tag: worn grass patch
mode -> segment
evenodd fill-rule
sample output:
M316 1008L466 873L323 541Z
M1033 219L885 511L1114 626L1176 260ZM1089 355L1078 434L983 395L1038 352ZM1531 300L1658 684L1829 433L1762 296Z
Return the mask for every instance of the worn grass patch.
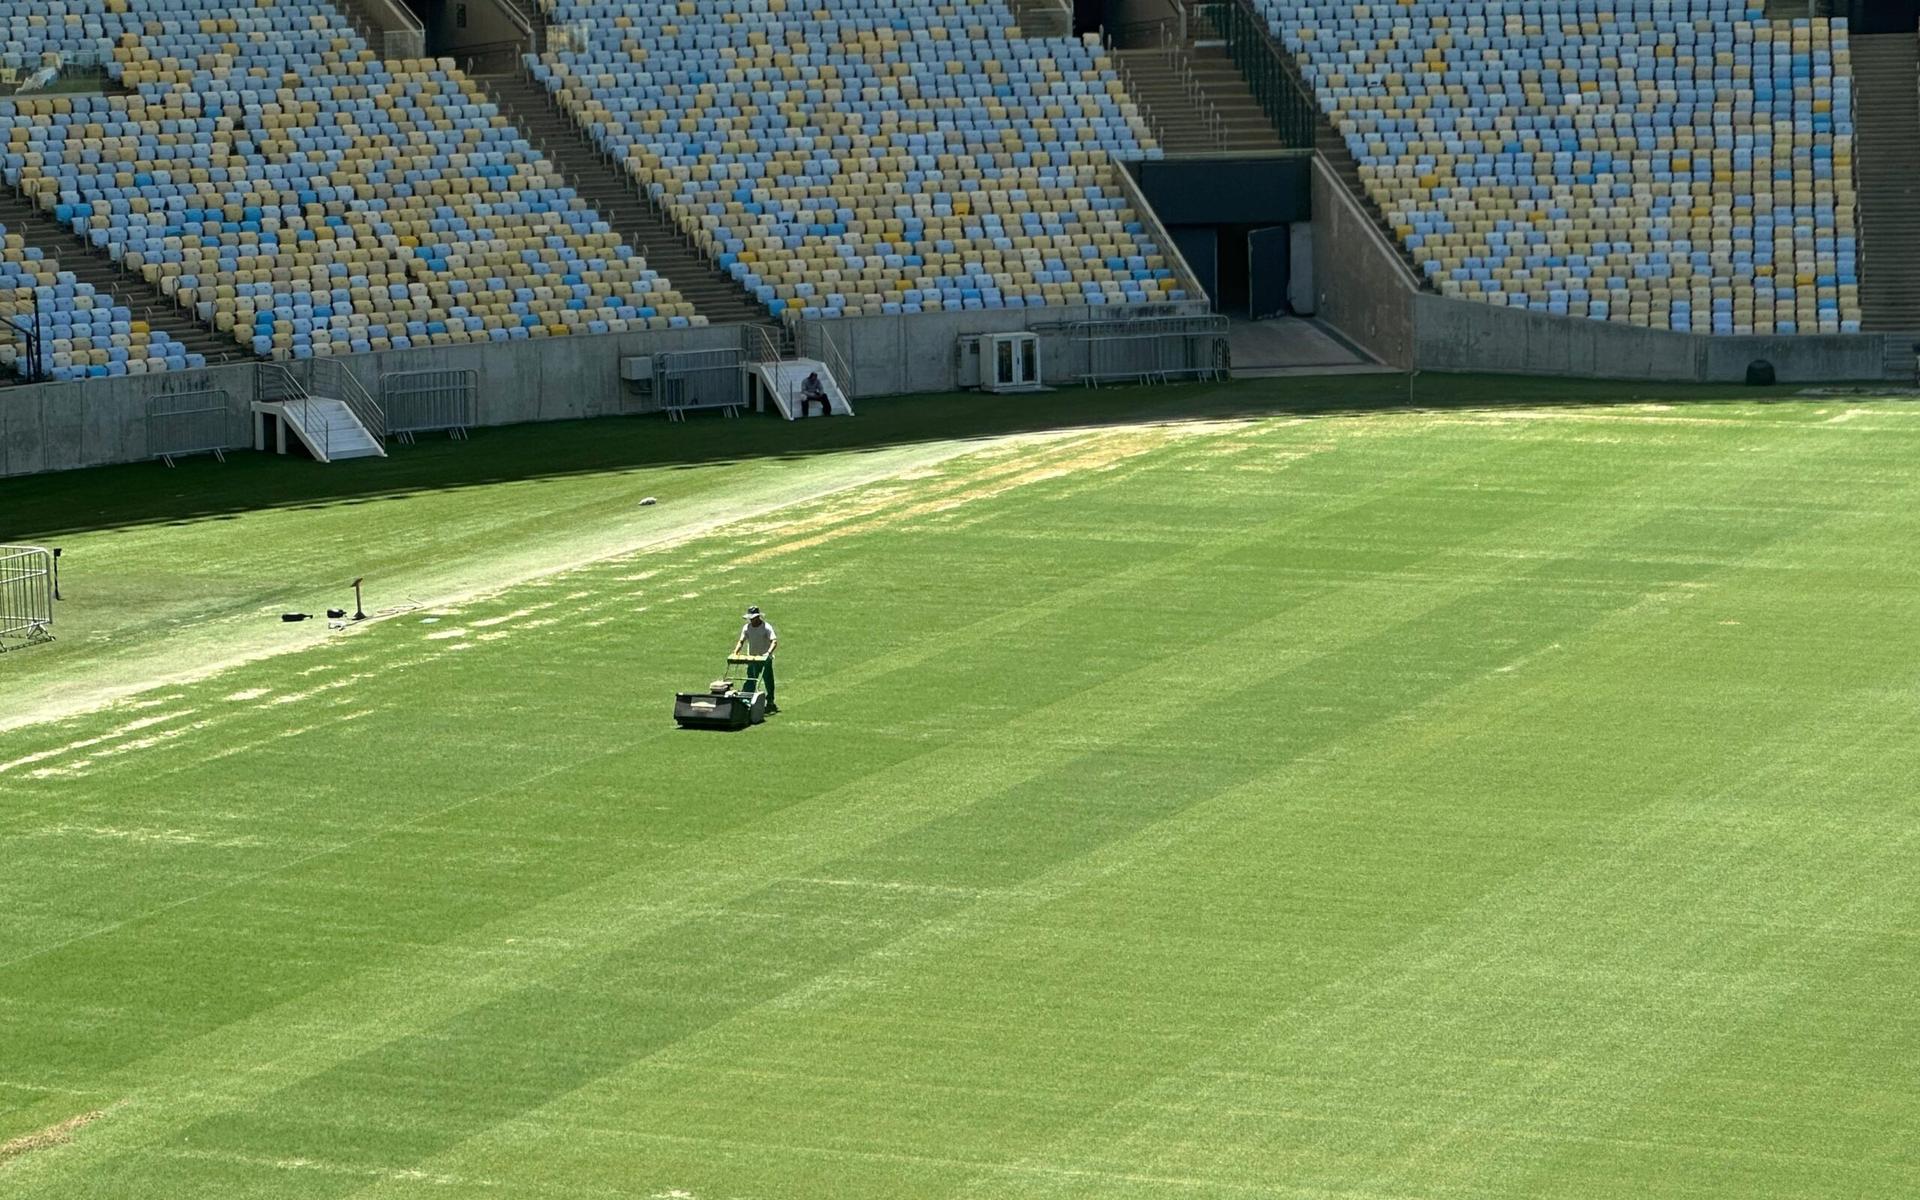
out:
M50 1126L0 1143L0 1167L4 1167L10 1160L41 1150L72 1142L75 1131L105 1116L105 1111L97 1110L76 1115Z

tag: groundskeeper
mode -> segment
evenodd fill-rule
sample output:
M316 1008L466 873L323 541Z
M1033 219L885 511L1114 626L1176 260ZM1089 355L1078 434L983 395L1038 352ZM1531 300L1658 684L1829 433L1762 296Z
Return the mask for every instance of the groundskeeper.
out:
M760 686L767 694L767 712L777 712L773 656L778 644L778 635L757 606L750 606L745 613L745 624L732 654L736 655L747 654L755 660L747 664L746 677L742 691L751 695Z

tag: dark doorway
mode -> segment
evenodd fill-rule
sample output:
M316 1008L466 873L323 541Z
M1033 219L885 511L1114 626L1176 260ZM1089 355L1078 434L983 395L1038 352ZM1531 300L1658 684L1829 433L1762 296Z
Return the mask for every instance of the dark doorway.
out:
M1290 278L1290 229L1286 226L1274 226L1250 231L1248 235L1248 316L1255 321L1287 315L1289 311L1288 294Z
M1217 288L1214 294L1214 308L1216 312L1233 315L1247 315L1250 301L1249 288L1250 284L1248 230L1246 226L1222 226L1217 229L1218 248L1217 259Z

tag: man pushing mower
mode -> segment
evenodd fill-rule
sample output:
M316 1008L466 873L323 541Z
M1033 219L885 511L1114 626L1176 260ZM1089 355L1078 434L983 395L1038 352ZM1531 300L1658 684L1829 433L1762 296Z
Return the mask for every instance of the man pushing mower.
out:
M746 666L746 675L741 691L750 695L758 688L763 688L767 696L767 713L779 712L775 697L775 680L773 656L778 644L777 634L758 606L750 606L746 612L744 625L732 654L736 656L747 654L753 659Z

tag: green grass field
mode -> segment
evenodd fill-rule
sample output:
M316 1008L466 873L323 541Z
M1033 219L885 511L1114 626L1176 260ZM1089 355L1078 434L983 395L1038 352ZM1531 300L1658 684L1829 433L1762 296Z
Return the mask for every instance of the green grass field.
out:
M1905 402L1432 379L1408 410L1403 379L875 404L850 423L613 422L496 432L333 468L257 457L0 483L0 539L66 547L58 643L0 656L0 1197L386 1198L1902 1197L1920 1190L1920 408ZM739 735L676 732L670 695L712 679L750 601L780 627L782 715ZM276 617L345 603L362 573L378 620L340 632Z

